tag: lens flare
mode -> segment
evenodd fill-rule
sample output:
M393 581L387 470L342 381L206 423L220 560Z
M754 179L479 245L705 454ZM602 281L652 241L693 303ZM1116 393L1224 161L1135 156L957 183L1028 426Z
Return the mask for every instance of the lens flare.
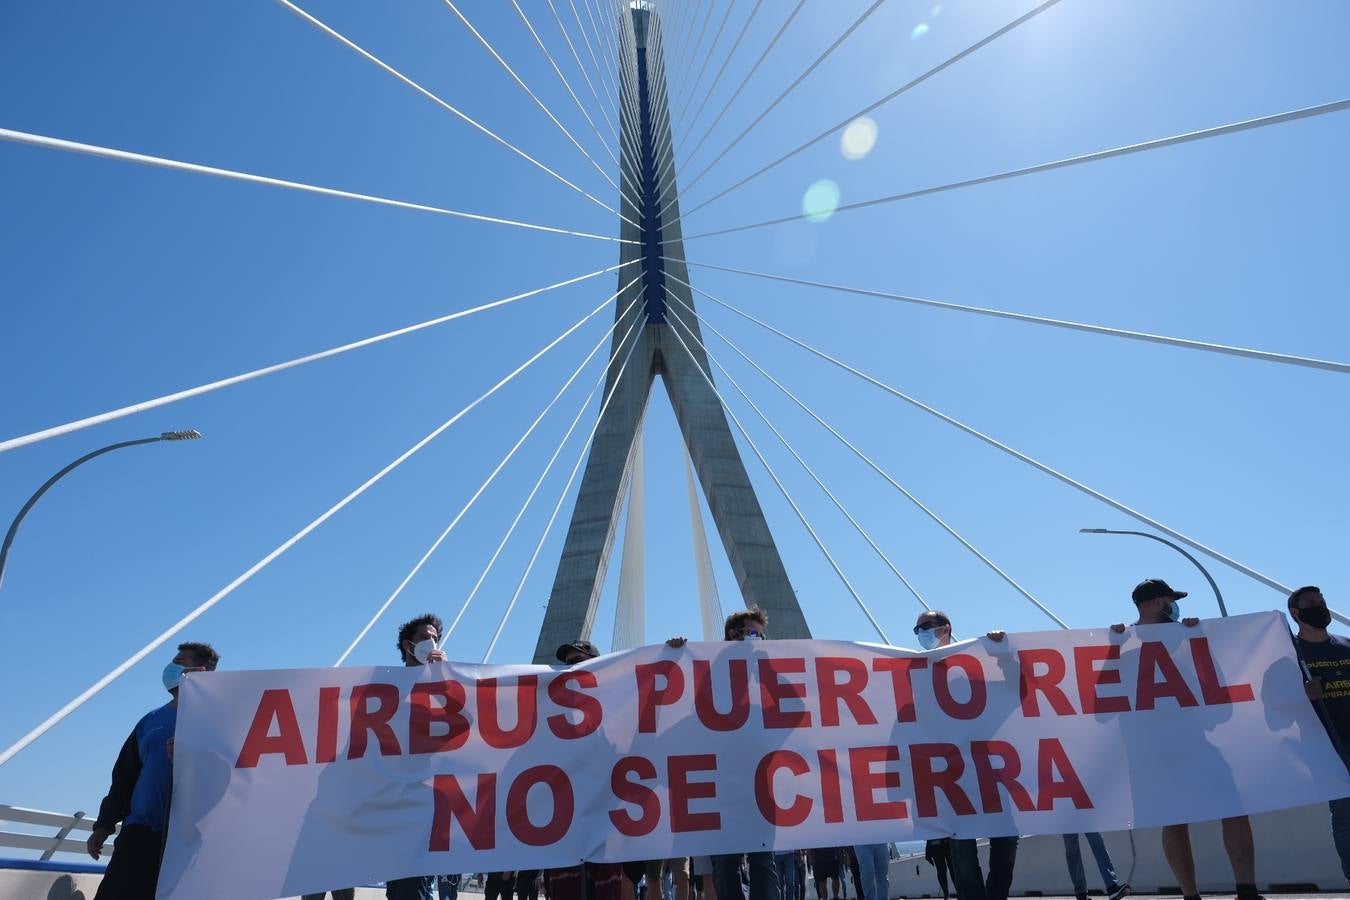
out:
M836 183L828 179L821 179L812 184L804 194L802 202L802 210L808 221L815 223L825 222L833 215L839 205L840 191Z
M868 155L874 147L877 139L878 127L873 119L865 116L856 119L847 126L841 136L841 152L846 159L855 160L861 159Z
M929 32L930 28L927 23L920 23L913 28L911 35L911 40L918 40L924 37Z

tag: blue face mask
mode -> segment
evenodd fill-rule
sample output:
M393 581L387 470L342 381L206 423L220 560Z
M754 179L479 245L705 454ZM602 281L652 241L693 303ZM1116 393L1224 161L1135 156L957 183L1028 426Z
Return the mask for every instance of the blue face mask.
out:
M1169 601L1164 613L1170 623L1179 621L1180 617L1179 601L1174 599Z
M165 666L162 672L162 682L165 689L171 693L177 689L183 672L185 667L175 663L171 662Z
M916 635L920 645L925 650L930 650L938 648L940 639L936 633L936 629L920 630Z

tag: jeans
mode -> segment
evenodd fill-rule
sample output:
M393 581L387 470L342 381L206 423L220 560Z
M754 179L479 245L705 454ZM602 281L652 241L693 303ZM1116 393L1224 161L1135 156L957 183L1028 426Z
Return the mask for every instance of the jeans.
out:
M797 895L796 878L796 854L793 850L783 852L775 852L773 856L780 892L780 900L795 900Z
M989 871L987 880L982 876L975 839L952 839L950 843L952 876L957 893L962 900L1007 900L1012 880L1019 838L1014 836L991 838L989 842Z
M436 900L435 876L420 876L392 880L386 882L386 900Z
M1082 861L1079 834L1063 834L1067 867L1077 897L1087 896L1086 878ZM1099 870L1107 893L1113 893L1119 885L1111 858L1100 834L1094 832L1085 834Z
M442 875L437 878L437 886L440 900L457 900L458 892L461 877L458 873L451 875Z
M1343 874L1350 882L1350 797L1330 801L1333 841L1340 859Z
M861 891L865 900L889 900L889 844L882 843L867 845L855 845L854 850L857 857L862 878Z
M771 852L753 852L748 854L749 861L750 891L749 900L780 900L778 873ZM744 896L739 873L739 864L742 854L729 854L713 856L714 882L718 900L743 900Z

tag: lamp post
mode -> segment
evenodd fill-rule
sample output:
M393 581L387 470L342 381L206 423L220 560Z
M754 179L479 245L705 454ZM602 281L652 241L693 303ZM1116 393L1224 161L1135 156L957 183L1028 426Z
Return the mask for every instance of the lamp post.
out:
M136 445L167 441L180 441L201 439L201 433L194 430L164 432L157 436L115 443L86 454L67 465L46 481L28 500L19 511L10 526L0 547L0 584L2 584L9 552L20 525L34 504L61 478L80 465L96 457L115 450Z
M1092 534L1104 534L1133 535L1148 538L1169 546L1184 556L1199 569L1211 587L1216 597L1221 615L1227 617L1228 613L1218 585L1202 564L1190 553L1182 547L1172 542L1153 534L1139 531L1119 530L1100 528L1082 528L1079 533Z

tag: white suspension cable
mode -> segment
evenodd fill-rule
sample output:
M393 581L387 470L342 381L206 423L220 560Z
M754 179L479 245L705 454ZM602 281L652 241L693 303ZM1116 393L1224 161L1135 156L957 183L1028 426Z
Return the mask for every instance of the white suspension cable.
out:
M729 406L712 380L710 373L706 371L686 342L678 329L672 328L669 332L677 338L722 406L793 510L837 575L884 643L891 644L886 633L836 561L785 486L734 412Z
M631 345L598 413L593 427L561 492L545 527L520 578L498 626L482 658L482 663L487 663L505 628L511 614L529 578L535 563L565 501L578 472L585 461L608 406L614 396L633 351L641 339L641 331ZM638 322L642 322L645 318L639 315Z
M687 132L691 132L715 91L741 44L763 3L763 0L755 0L755 3L714 78L712 83L700 104L687 124ZM681 149L685 144L683 138L680 142Z
M689 51L687 56L688 64L690 68L698 64L699 54L709 25L712 19L712 10L716 3L709 3L703 14L702 23L695 41L685 49ZM687 104L687 98L692 91L692 83L685 75L676 91L676 97L686 98L683 102Z
M769 163L729 187L705 200L684 213L691 214L749 182L834 133L844 128L858 118L868 115L992 42L1057 4L1061 0L1047 0L1043 3L905 84Z
M861 379L1052 477L1157 530L1287 596L1291 588L1184 534L1041 462L867 374L700 289L694 288L699 294L813 354L855 375Z
M573 0L569 0L569 5L590 57L596 69L596 77L605 93L608 105L615 109L620 129L620 147L627 146L632 150L636 149L632 135L638 133L635 102L623 88L619 71L610 72L605 64L600 62L589 39L587 28L581 21L580 14ZM609 86L614 83L616 93L611 92Z
M1350 374L1350 363L1326 360L1134 331L989 308L979 307L888 292L814 281L717 265L662 257L692 266L751 276L770 280L919 305L1092 333L1285 364Z
M838 206L835 214L1018 177L1201 140L1343 111L1350 108L1350 98L1281 113L1067 158L981 177ZM748 230L807 218L804 213L767 221L685 236L684 241Z
M610 648L611 652L635 648L645 643L645 461L643 429L639 427L635 440L632 469L629 480L628 505L618 587L615 619Z
M696 96L701 96L706 104L707 95L698 95L699 87L711 61L735 6L735 0L728 0L725 11L720 22L697 75L678 113L673 120L677 129L685 125L684 117Z
M614 121L609 118L607 105L601 100L573 42L558 13L553 0L545 0L560 32L561 32L578 69L581 73L603 119L614 134L616 141L621 141L621 134Z
M613 334L620 319L616 318L582 361L456 514L448 525L435 540L389 596L377 610L334 663L334 667L340 667L430 559L529 437ZM640 274L608 299L613 300L640 278ZM631 302L622 315L626 316L635 304L639 301L640 297Z
M673 308L666 310L695 342L746 402L765 423L788 451L883 562L925 609L930 608L922 596L876 541L843 504L757 404L751 399L738 382L713 354ZM702 320L693 310L685 306L698 322ZM670 289L666 288L669 295L679 300Z
M706 166L687 183L686 190L690 189L721 160L729 153L755 128L820 65L860 27L887 0L876 0L783 91Z
M616 190L623 190L557 117L552 111L523 80L492 45L462 13L452 0L442 1L517 84L521 88L577 150L586 158L606 182Z
M275 0L303 19L448 111L464 122L546 173L561 183L608 211L623 218L618 211L491 130L404 74L377 57L289 0Z
M186 615L10 746L0 756L0 767L98 693L114 680L232 593L272 562L354 500L509 382L598 313L609 303L608 299L584 316L472 402L455 414L362 484L269 553L219 591Z
M1019 583L896 480L893 476L858 448L833 426L741 349L738 345L710 323L700 317L677 296L681 305L686 307L697 319L796 404L836 438L856 456L907 498L911 502L1021 595L1063 628L1070 627ZM920 602L928 606L920 596Z
M686 445L683 454L691 521L695 566L699 595L699 602L703 641L722 640L724 617L712 564L690 456Z
M275 178L176 160L8 129L0 128L0 140L44 148L82 154L180 171L207 175L399 208L408 209L470 220L585 238L623 243L639 243L635 241L586 232L473 213Z
M562 437L541 474L535 482L456 615L441 638L442 646L446 644L462 619L533 500L585 412L595 394L604 383L604 378L613 364L612 356L600 380L588 395ZM642 336L638 327L646 318L639 313L618 346L630 340L636 330L639 334L632 342L624 359L624 366ZM617 375L605 398L612 396L619 379ZM622 365L619 374L623 371Z
M631 260L626 262L467 309L286 361L83 418L0 442L0 453L200 395L368 346L501 306L595 277L641 261Z
M805 5L806 0L799 0L750 69L707 128L706 128L686 159L690 161L694 158L738 97L748 84L797 15Z

